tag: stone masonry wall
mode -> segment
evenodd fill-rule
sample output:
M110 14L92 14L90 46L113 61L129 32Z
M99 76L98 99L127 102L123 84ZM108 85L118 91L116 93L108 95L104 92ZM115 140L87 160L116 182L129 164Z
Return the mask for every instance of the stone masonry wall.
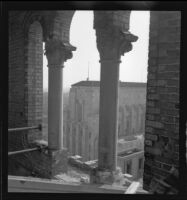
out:
M149 46L148 72L147 91L146 117L145 128L145 156L143 184L144 190L150 190L155 186L152 183L154 178L164 179L167 177L172 166L177 168L179 165L179 90L180 56L180 26L181 16L179 11L150 11L150 23Z

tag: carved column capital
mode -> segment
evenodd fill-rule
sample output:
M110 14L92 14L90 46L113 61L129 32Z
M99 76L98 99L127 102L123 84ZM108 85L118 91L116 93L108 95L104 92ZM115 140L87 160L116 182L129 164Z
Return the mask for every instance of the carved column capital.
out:
M72 58L72 51L75 51L76 49L77 48L71 45L71 44L54 39L49 39L51 40L47 40L45 44L45 55L47 56L48 62L48 66L59 67L63 67L63 63L68 59Z
M132 50L132 44L130 43L137 41L138 37L130 33L129 31L125 32L122 31L118 29L109 30L105 29L98 28L96 29L97 43L97 47L99 51L100 55L102 61L109 60L113 60L121 62L120 61L120 57L126 53Z

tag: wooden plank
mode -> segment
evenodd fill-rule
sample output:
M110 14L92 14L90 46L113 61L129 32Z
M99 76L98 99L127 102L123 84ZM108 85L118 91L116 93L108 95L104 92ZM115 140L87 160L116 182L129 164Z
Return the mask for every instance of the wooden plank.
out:
M9 152L8 151L8 156L14 155L18 154L23 153L34 151L36 151L40 149L38 147L34 147L36 148L26 149L17 151Z
M9 128L8 130L9 134L11 132L16 132L22 131L31 130L37 129L41 131L42 129L42 125L41 124L37 126L27 127L13 128ZM17 134L18 133L16 133L16 134Z
M136 191L140 185L140 183L138 182L134 182L136 181L132 182L131 184L126 191L125 194L135 194L136 192Z

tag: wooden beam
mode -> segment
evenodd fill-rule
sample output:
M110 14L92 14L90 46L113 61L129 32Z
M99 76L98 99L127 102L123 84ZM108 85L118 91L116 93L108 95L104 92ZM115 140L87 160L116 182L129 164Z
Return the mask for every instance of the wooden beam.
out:
M135 194L136 192L136 191L140 185L140 183L138 182L134 182L136 181L132 182L131 184L126 191L125 194Z

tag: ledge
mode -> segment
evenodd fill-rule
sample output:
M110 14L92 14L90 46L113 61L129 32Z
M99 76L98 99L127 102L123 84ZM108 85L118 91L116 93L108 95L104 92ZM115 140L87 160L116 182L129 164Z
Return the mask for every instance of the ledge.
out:
M98 185L100 184L94 184L74 183L66 183L62 182L64 181L43 179L30 177L8 176L8 192L25 192L46 193L113 193L124 194L127 188L121 186L115 185L108 185L104 184Z

